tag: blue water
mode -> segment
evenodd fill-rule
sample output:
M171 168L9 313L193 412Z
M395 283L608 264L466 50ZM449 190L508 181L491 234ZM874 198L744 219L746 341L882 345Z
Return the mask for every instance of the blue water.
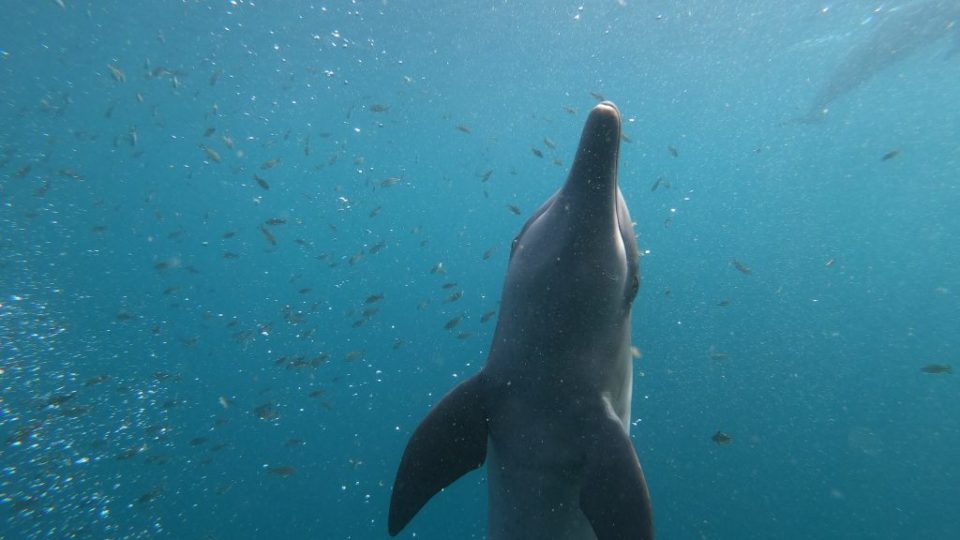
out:
M561 184L595 93L617 102L625 120L619 179L638 231L643 281L634 309L634 342L641 351L634 388L632 437L650 486L658 539L939 539L960 537L960 381L957 374L925 374L923 366L960 364L960 111L960 57L943 60L949 39L930 44L835 100L824 123L795 123L848 49L867 39L898 6L882 2L628 1L166 1L6 0L0 38L0 538L384 538L391 481L408 436L432 404L459 380L482 367L495 323L479 319L496 308L511 241L531 212ZM485 474L476 471L431 501L402 534L408 538L484 538L486 513ZM719 429L733 438L723 446L710 439Z

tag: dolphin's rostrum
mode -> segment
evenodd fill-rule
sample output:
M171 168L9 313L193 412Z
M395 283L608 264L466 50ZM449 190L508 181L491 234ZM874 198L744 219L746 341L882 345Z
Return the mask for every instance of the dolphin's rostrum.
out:
M452 390L432 410L413 433L401 460L393 488L388 525L391 536L400 532L431 497L463 475L486 462L489 488L488 538L495 540L653 539L653 530L648 489L629 435L632 374L630 327L631 306L639 286L639 257L631 219L616 180L622 119L615 105L603 101L592 110L586 122L574 162L565 184L532 216L514 240L500 305L500 314L488 360L481 371Z

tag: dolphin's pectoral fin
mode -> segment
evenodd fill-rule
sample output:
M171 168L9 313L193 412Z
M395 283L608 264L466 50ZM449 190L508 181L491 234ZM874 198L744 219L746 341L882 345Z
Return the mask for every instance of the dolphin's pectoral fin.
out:
M486 413L482 398L482 380L478 374L458 385L434 406L412 435L402 457L393 488L389 512L388 527L391 537L400 532L432 496L465 474L480 467L486 459L488 429Z
M588 453L580 495L580 507L590 523L599 540L612 540L628 538L642 540L653 540L652 514L648 490L639 462L631 442L618 420L611 416L606 416L596 425L595 439Z

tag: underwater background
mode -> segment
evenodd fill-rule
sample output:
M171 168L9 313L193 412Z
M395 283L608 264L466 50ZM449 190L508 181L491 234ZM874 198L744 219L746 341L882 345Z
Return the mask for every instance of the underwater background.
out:
M844 54L885 36L883 24L920 4L931 10L957 9L954 2L585 1L427 0L283 1L3 0L0 45L0 538L384 538L392 478L408 437L432 404L486 360L511 241L527 218L565 179L587 111L600 99L613 100L625 116L619 183L636 222L643 278L632 321L636 348L632 437L650 487L658 539L940 539L960 537L960 380L952 373L960 348L960 59L957 36L934 36L897 61L858 73L844 67ZM431 501L400 536L428 539L485 538L487 494L483 470L469 474ZM853 82L829 98L829 111L803 116L829 80Z

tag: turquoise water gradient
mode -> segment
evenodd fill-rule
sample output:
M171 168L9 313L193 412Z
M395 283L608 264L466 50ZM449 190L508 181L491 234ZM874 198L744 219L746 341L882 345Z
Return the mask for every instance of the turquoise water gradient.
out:
M942 59L951 41L934 42L835 100L821 124L795 123L848 49L865 40L900 6L880 2L642 1L83 1L5 0L0 38L0 538L224 538L386 538L386 509L397 463L411 431L443 393L483 364L496 320L480 321L497 306L511 241L526 219L563 181L594 93L616 102L625 119L619 178L643 249L642 285L634 310L634 342L641 352L634 384L632 437L649 481L659 539L942 539L960 537L960 375L922 373L926 364L960 365L960 58ZM487 494L484 473L476 471L434 499L402 534L409 539L484 538ZM724 446L710 440L719 429L734 439Z

